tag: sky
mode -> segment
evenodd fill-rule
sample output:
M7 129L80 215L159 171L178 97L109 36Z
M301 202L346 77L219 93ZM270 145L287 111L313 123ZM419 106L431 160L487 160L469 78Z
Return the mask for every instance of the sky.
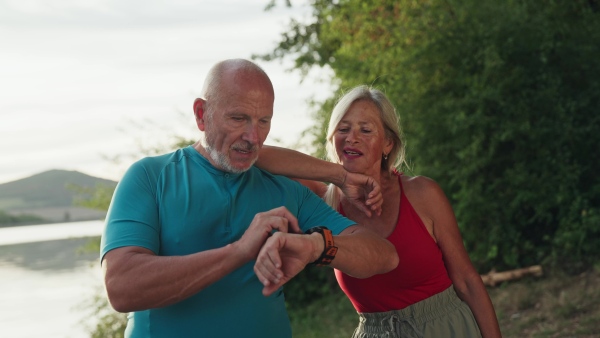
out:
M267 53L273 49L292 18L302 21L309 19L310 9L303 1L293 2L294 8L286 8L281 0L272 11L263 11L269 0L162 0L0 0L0 184L30 176L51 169L76 170L90 175L118 181L128 166L140 156L142 149L168 144L176 135L196 140L199 135L192 112L193 101L198 96L206 73L216 62L229 58L250 58L252 54ZM303 79L298 71L291 71L292 59L281 61L256 61L269 75L274 85L276 97L271 131L265 143L287 146L295 144L304 130L312 126L310 99L320 100L332 95L329 70L315 70Z

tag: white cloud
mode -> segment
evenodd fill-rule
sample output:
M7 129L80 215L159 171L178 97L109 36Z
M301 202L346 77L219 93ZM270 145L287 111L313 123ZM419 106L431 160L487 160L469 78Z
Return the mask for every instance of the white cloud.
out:
M214 63L225 58L238 57L249 58L252 54L270 52L292 14L296 17L305 15L306 7L292 9L278 8L269 12L263 12L266 0L169 1L43 0L0 0L0 75L0 94L0 183L20 178L49 169L79 170L97 176L118 179L128 163L119 166L113 165L103 157L135 152L138 142L149 144L162 133L168 138L173 130L196 135L191 117L191 105L201 87L205 74ZM306 101L314 95L324 99L332 92L329 87L314 80L329 75L316 73L301 85L299 73L288 73L289 61L260 63L271 77L276 92L275 115L269 140L282 139L286 145L294 143L301 131L312 125ZM132 121L148 121L160 128L151 130L136 129ZM180 113L189 114L189 127L181 119Z

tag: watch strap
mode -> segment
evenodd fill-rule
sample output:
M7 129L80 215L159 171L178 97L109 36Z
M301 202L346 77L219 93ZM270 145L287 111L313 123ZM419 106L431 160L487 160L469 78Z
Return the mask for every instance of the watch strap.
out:
M323 226L319 226L308 229L305 234L311 234L317 232L321 234L323 238L324 242L324 249L322 253L319 258L310 264L321 266L328 265L332 262L335 257L338 250L334 243L333 233L327 228Z

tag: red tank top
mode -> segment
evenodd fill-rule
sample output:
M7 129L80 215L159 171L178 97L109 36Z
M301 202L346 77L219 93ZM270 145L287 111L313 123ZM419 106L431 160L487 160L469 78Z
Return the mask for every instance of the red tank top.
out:
M444 264L441 251L427 230L421 219L413 208L403 191L401 177L398 175L401 192L399 217L395 229L387 239L395 246L399 257L399 264L395 269L387 273L377 275L364 279L354 278L335 269L335 274L339 284L358 312L383 312L402 309L445 290L452 284ZM340 204L340 212L344 214Z

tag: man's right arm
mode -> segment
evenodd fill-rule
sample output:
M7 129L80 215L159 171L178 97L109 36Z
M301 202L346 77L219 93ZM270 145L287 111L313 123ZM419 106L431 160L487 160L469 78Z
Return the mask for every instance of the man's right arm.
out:
M121 312L130 312L167 306L188 298L244 264L252 259L236 247L236 242L224 247L183 256L158 256L146 248L131 246L114 249L106 254L102 262L106 289L110 303L115 310Z
M257 214L242 237L237 241L223 247L182 256L159 256L148 249L135 246L122 247L111 250L104 255L102 262L106 288L109 300L114 309L120 312L137 311L167 306L185 299L195 294L251 260L256 259L260 249L273 230L300 232L296 218L283 206L266 212Z

